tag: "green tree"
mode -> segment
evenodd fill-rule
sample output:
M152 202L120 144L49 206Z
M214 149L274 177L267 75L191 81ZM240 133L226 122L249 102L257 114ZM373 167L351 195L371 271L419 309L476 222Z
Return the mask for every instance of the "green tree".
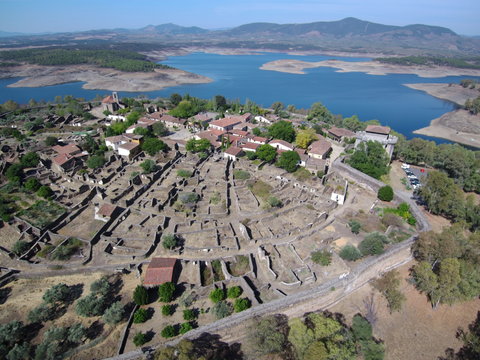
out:
M157 136L161 136L161 137L165 136L169 134L169 130L168 129L163 122L157 121L152 125L152 129L153 133Z
M106 302L105 298L102 296L97 297L95 294L90 294L82 298L77 301L75 309L77 314L83 317L90 317L102 315L105 308Z
M123 318L125 311L123 304L119 301L116 302L114 302L109 308L108 307L102 317L105 322L106 323L110 325L114 325L119 323Z
M182 334L184 334L193 329L193 327L191 323L189 322L185 322L180 325L179 333Z
M166 304L167 305L163 305L161 309L162 311L162 315L167 316L171 316L174 312L174 307L172 305Z
M353 261L357 260L362 257L361 253L360 252L355 246L348 244L341 249L339 255L343 260Z
M33 177L27 180L24 185L25 188L30 191L35 192L41 187L41 184L37 178Z
M240 312L245 310L251 307L251 303L249 299L247 298L237 298L234 303L234 308L235 312Z
M62 283L57 283L59 284L54 285L49 289L46 290L42 298L44 302L52 305L60 303L65 303L69 301L71 297L71 290L66 284Z
M162 141L156 138L146 138L141 146L142 150L146 152L148 155L153 156L159 152L162 151L166 152L168 150L168 146Z
M42 197L46 199L50 198L53 194L53 192L49 186L43 185L37 190L36 194L40 197Z
M353 317L352 322L352 331L354 336L356 340L361 341L366 341L371 339L373 333L371 324L365 318L358 314L357 314Z
M276 149L270 145L268 144L264 144L259 146L256 150L256 154L258 158L264 161L269 162L273 161L275 159L276 155Z
M231 304L225 301L218 301L212 308L212 313L215 317L217 319L221 319L228 316L232 314L232 308Z
M225 111L227 108L227 103L225 97L221 95L216 95L213 99L213 100L214 111Z
M169 114L173 116L178 118L187 119L197 114L198 113L197 109L193 103L192 105L192 102L188 100L182 100L174 109L170 110Z
M173 234L165 234L162 238L162 244L165 249L169 249L170 250L176 247L178 243L178 241L177 237Z
M276 166L277 166L291 173L295 171L298 167L298 163L300 162L300 157L298 153L294 151L284 151L280 156L276 164Z
M147 342L147 338L146 334L142 333L143 332L139 332L134 335L133 340L134 345L138 347L146 343Z
M149 299L148 293L147 289L143 286L141 285L137 285L134 291L133 295L133 299L136 304L142 306L140 305L145 305L148 303Z
M133 133L136 135L147 136L151 134L149 130L147 128L141 127L140 126L135 128Z
M359 245L359 249L363 256L371 255L378 255L384 252L384 245L382 241L376 237L365 237L365 238Z
M30 249L30 246L28 242L21 240L17 240L19 241L16 241L12 248L12 251L15 255L20 256L22 255Z
M175 328L171 325L167 325L161 332L161 336L165 338L169 338L173 337L177 335Z
M386 185L380 188L379 189L377 195L378 199L389 202L393 200L394 194L393 190L390 185Z
M54 146L58 144L58 138L53 136L48 136L45 140L45 144L48 146Z
M356 234L360 234L359 233L361 229L361 225L358 221L354 220L350 220L348 223L348 224L350 228L352 233Z
M281 322L279 318L274 316L267 316L261 318L255 319L248 329L247 343L255 356L260 357L269 354L282 353L286 347L286 333L285 329L287 326Z
M176 106L182 101L182 97L181 95L177 93L174 93L170 95L170 102L175 106Z
M6 356L6 360L27 360L31 359L30 355L31 345L26 342L21 342L23 343L18 343L14 345L12 349L10 350Z
M148 174L156 171L156 162L150 159L147 159L141 163L140 166L145 174Z
M226 297L225 291L223 289L219 288L212 290L209 295L210 300L215 303L217 303L225 299Z
M295 142L299 148L307 149L310 144L314 141L318 139L315 130L311 128L309 128L302 130L298 131L298 132L295 139Z
M186 150L193 153L204 152L210 150L211 146L210 142L206 139L203 139L197 140L193 138L189 140L188 140L186 144Z
M309 111L307 116L307 120L312 121L321 121L327 123L332 123L334 119L334 118L330 111L320 102L315 102L317 103L313 103Z
M227 293L227 297L232 299L237 298L244 292L240 286L234 286L229 288L228 287Z
M56 311L53 307L48 304L44 303L43 303L38 306L30 311L28 314L27 318L29 322L34 323L42 323L54 319L57 312Z
M327 266L331 264L332 258L332 254L326 250L321 250L323 251L318 250L311 253L311 257L312 261L323 266Z
M21 157L20 164L25 168L36 167L39 163L40 159L39 155L35 152L30 152Z
M293 127L292 123L284 120L282 120L275 123L269 127L268 132L271 137L289 142L293 142L295 139L295 131Z
M92 169L96 169L101 167L106 163L106 159L102 156L98 155L93 155L89 157L86 163L88 167Z
M133 323L143 323L147 321L148 317L148 312L146 309L140 308L139 309L135 311L133 321Z
M349 164L353 167L364 173L379 180L381 176L387 174L389 170L389 164L390 160L382 145L378 142L375 141L361 142L349 160Z
M184 310L183 311L183 319L187 321L191 321L196 319L197 318L196 313L193 309L186 309Z
M167 282L162 284L158 287L159 301L164 302L170 302L173 298L176 288L175 284L171 282Z

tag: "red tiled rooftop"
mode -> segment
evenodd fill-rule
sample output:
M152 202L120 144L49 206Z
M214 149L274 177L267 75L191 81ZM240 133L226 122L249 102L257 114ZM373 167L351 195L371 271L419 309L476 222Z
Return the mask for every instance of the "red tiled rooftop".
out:
M77 146L74 144L68 144L64 146L58 145L56 145L52 147L53 150L60 154L71 154L76 153L81 151L81 149Z
M242 148L245 149L250 149L255 150L260 146L262 145L260 144L251 142L247 142L247 143L241 145Z
M159 285L173 280L173 275L176 262L176 258L153 258L147 268L144 281L144 285Z
M241 148L234 146L232 146L225 150L225 153L235 156L239 155L243 150Z
M73 158L67 154L60 154L53 158L52 161L56 164L60 166L66 163Z
M133 142L129 142L122 144L117 147L122 148L128 150L132 150L140 146L140 144Z
M295 147L290 143L283 140L275 139L269 142L270 145L277 143L290 148L292 149Z
M117 103L116 102L114 98L112 98L114 97L110 95L106 97L102 100L102 103L107 104Z
M232 126L240 123L243 122L243 119L238 119L237 117L233 117L231 118L225 118L213 121L209 124L209 126L213 126L224 127Z
M388 135L389 134L391 130L390 127L386 126L374 125L368 125L366 129L366 132Z
M355 135L355 133L347 129L342 128L332 127L332 128L328 130L328 132L335 136L340 137L354 137Z
M321 139L314 142L310 145L309 149L309 153L317 154L319 155L323 155L331 149L331 145L328 141L324 140Z

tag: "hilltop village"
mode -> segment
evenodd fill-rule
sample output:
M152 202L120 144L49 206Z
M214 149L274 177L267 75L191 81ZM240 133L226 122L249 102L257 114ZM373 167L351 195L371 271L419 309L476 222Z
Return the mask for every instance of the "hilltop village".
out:
M373 142L380 145L388 164L398 140L388 127L373 123L356 132L334 126L312 128L301 113L266 111L262 113L216 111L202 112L187 118L172 116L171 103L129 99L127 104L114 93L95 103L76 104L90 116L48 114L39 120L32 117L33 109L24 113L23 121L12 122L2 128L0 168L2 174L2 219L0 231L1 285L10 289L1 305L3 323L19 319L25 324L44 323L44 328L35 332L30 343L41 354L43 344L50 340L48 329L61 325L70 332L75 325L87 331L79 339L61 345L56 351L77 354L78 358L104 357L131 352L141 357L140 345L157 346L176 336L195 337L204 332L214 333L254 317L278 313L295 306L299 317L310 310L309 301L319 308L330 305L368 281L411 259L410 247L419 232L431 227L411 197L413 189L407 183L383 200L379 198L383 183L353 168L343 161L345 157ZM45 294L54 282L47 279L56 279L69 289L76 289L77 295L64 302L60 313L52 314ZM9 296L23 300L13 303L8 300Z

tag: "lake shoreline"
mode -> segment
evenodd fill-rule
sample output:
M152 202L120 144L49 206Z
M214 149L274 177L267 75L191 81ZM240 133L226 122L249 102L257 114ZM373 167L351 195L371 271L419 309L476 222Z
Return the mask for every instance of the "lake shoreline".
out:
M27 65L7 67L0 69L0 79L13 78L22 78L13 84L9 84L8 87L42 87L77 82L84 82L81 88L92 90L124 91L129 92L146 92L160 90L169 87L188 84L202 84L211 82L214 80L204 76L177 69L156 69L152 72L123 72L118 70L107 68L102 68L91 65L53 66Z
M371 75L406 74L413 74L425 78L438 78L450 76L480 76L480 70L454 68L446 67L412 66L396 65L372 61L352 62L337 60L327 60L316 62L311 62L289 59L271 61L264 64L259 68L262 70L282 72L294 74L306 74L305 69L321 67L329 67L337 69L336 72L362 72Z

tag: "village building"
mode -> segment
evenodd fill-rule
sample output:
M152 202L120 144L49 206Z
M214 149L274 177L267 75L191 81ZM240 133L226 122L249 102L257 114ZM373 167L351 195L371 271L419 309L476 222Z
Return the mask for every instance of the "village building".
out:
M248 143L241 144L240 146L244 151L255 152L261 144L250 142L246 142Z
M268 139L267 138L258 136L250 135L247 139L248 142L250 142L262 145L267 143L268 141Z
M356 137L355 148L359 147L359 144L363 142L374 141L378 142L382 144L390 159L391 159L393 153L394 147L398 140L397 136L390 135L391 130L389 126L372 125L368 125L365 131L360 131L356 133Z
M242 119L238 119L237 117L233 117L231 118L225 118L213 121L209 123L209 128L212 129L226 131L232 130L234 126L244 122Z
M108 111L112 113L119 110L122 107L119 101L117 92L113 92L112 95L110 95L106 97L102 100L102 106L104 110L104 111Z
M130 159L141 151L141 147L140 146L142 142L143 137L142 135L126 134L115 136L105 138L105 145L110 148L111 148L115 151L120 155L128 157Z
M178 127L185 128L187 122L188 121L184 119L180 119L167 114L165 114L160 117L160 121L162 121L166 126L171 127Z
M234 161L236 161L240 155L244 154L243 149L236 146L232 146L230 147L224 151L224 158L230 159Z
M104 222L108 222L109 221L117 214L119 209L117 206L108 203L104 203L101 207L97 206L95 206L95 214L94 216L95 220L99 220Z
M313 158L320 159L325 159L329 155L332 150L332 148L331 144L327 141L323 139L322 139L315 141L309 146L308 151L308 155Z
M201 132L194 135L195 140L206 139L216 148L220 147L222 143L222 137L226 134L224 131L218 130L206 130L208 131Z
M306 164L309 157L305 150L300 148L296 148L295 151L296 152L299 154L300 158L298 165L302 167L306 167Z
M347 129L341 128L333 127L327 130L327 132L328 136L332 138L333 140L338 141L342 141L346 138L353 138L355 137L355 133Z
M278 150L289 151L293 151L294 147L292 144L283 140L273 139L275 140L271 140L268 144L272 146Z
M272 123L275 122L271 120L266 117L259 115L257 116L254 117L254 118L257 122L264 123L268 125L274 124Z
M147 287L152 287L160 285L167 282L175 282L174 276L175 276L176 267L177 259L173 258L164 258L154 257L149 264L145 274L145 278L143 284Z
M118 147L118 153L119 155L127 157L128 159L132 159L135 156L141 152L141 147L139 143L133 142L128 142L126 143L120 144Z

